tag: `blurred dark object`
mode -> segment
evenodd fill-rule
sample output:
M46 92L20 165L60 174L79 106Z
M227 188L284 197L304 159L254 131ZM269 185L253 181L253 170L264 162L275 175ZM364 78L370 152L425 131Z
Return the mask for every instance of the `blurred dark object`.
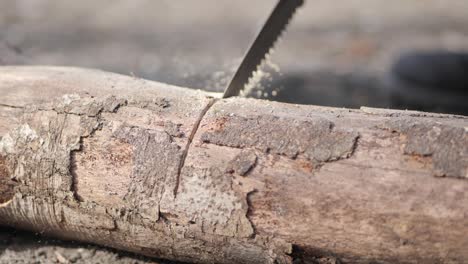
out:
M405 54L398 58L392 67L389 76L387 84L394 105L399 108L403 107L427 111L444 112L463 114L468 115L468 53L441 51L427 51L423 52L414 52Z
M434 112L468 115L468 53L443 51L415 51L398 56L383 76L356 71L347 73L339 73L331 71L316 71L291 73L273 76L272 81L264 81L249 94L254 97L290 103L322 105L337 107L357 108L364 106L387 108L416 110Z
M382 91L381 86L381 82L378 77L363 73L358 72L346 73L339 73L331 71L312 71L308 72L293 72L282 75L275 75L272 81L265 80L251 92L250 96L265 99L289 103L300 104L306 104L352 108L358 108L361 106L369 106L386 108L390 107L388 98Z
M398 78L402 80L415 85L427 87L428 89L439 90L443 89L444 92L464 92L466 93L468 85L468 54L443 51L436 51L434 52L418 52L406 54L399 58L392 68L392 73Z

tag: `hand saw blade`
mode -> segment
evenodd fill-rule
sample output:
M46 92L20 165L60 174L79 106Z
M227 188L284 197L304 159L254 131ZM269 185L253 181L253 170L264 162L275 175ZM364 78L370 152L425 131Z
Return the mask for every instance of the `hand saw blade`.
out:
M280 0L276 6L248 51L238 69L223 94L223 98L226 98L239 95L240 91L247 85L254 72L260 67L262 62L273 47L275 43L287 26L298 8L303 5L304 0Z

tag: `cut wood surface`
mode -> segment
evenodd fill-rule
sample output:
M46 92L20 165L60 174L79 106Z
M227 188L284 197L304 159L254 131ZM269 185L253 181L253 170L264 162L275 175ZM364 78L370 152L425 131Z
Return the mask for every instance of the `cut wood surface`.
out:
M0 224L45 233L52 236L89 242L166 259L207 263L289 263L323 255L335 255L347 263L466 263L468 258L468 118L460 116L366 108L356 110L286 104L243 98L221 99L207 93L95 70L51 67L0 67Z

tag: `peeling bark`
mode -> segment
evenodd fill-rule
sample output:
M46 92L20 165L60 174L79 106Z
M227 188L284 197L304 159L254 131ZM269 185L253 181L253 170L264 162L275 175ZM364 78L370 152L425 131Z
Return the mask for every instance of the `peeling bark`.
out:
M55 236L86 241L153 256L182 261L210 263L287 263L305 261L322 256L335 255L346 262L413 263L462 263L468 259L468 216L468 174L468 118L435 114L373 109L351 110L309 106L300 106L237 98L224 100L212 98L209 94L98 71L62 68L6 67L0 69L0 208L0 224L43 232Z
M333 130L333 123L324 118L312 118L309 120L298 120L294 118L284 118L268 115L256 116L252 118L245 118L234 116L223 116L213 121L214 128L210 129L201 136L201 140L206 143L210 143L218 145L244 149L247 148L256 148L268 153L273 153L279 155L284 155L292 159L302 156L310 160L321 162L336 160L350 156L352 152L358 136L357 133L350 131L337 131Z

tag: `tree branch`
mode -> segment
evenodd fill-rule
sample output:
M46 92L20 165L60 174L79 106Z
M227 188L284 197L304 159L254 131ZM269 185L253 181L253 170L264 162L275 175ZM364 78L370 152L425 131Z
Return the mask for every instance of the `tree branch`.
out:
M347 262L411 263L462 262L468 258L468 179L468 118L458 116L366 108L356 110L294 105L240 98L221 100L210 94L105 72L71 68L39 67L1 67L0 72L0 104L15 107L0 107L0 224L47 233L56 237L80 240L163 258L190 262L221 263L291 263L293 259L306 261L313 256L333 254Z

